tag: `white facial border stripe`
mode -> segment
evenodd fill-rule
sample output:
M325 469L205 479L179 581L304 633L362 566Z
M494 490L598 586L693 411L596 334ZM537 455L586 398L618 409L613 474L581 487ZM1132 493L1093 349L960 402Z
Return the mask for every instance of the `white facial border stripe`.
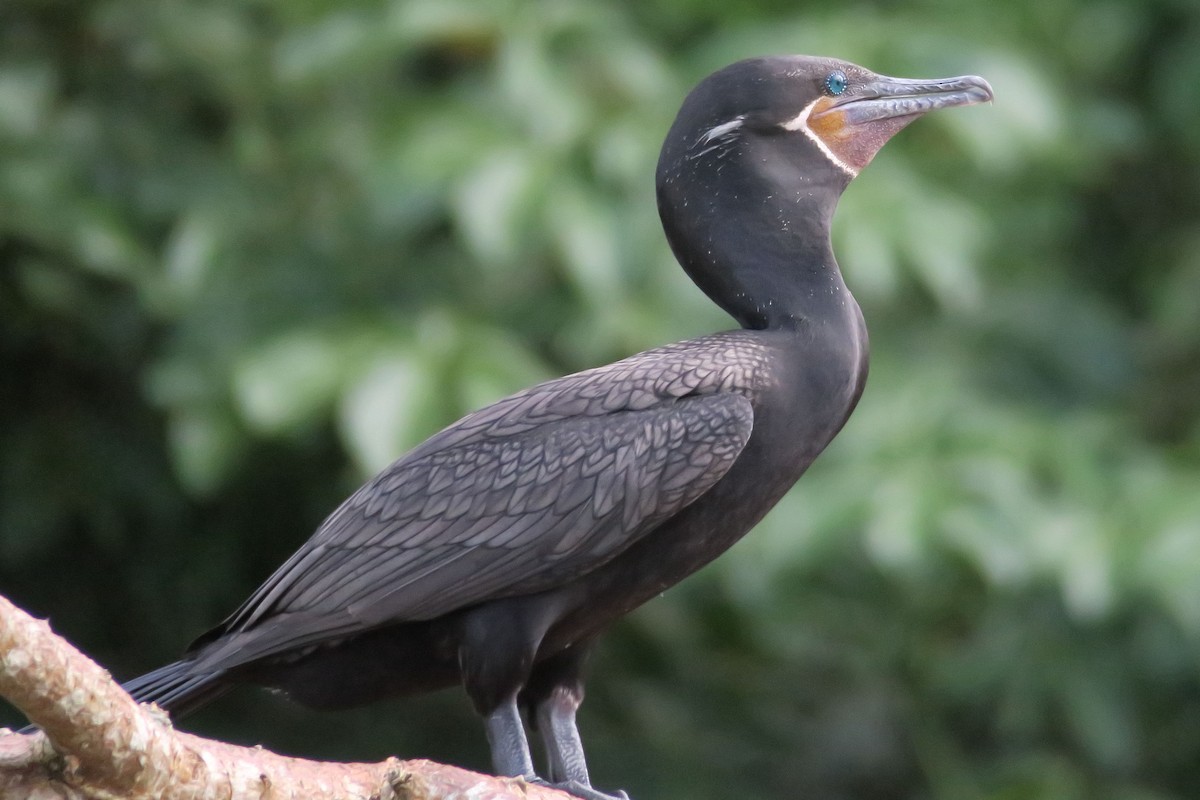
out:
M809 103L795 118L781 124L782 128L791 131L800 131L812 141L829 160L852 178L857 177L858 171L851 167L839 158L819 136L812 131L808 124L809 118L815 105L820 98Z

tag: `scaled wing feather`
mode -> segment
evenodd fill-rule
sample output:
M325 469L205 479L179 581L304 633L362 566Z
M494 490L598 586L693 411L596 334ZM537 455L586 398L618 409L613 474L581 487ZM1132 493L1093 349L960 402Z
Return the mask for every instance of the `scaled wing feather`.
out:
M283 566L218 631L234 635L240 663L394 622L430 619L482 601L548 590L597 568L706 492L727 472L748 440L753 424L752 390L758 364L718 336L710 337L715 353L736 353L739 361L714 369L711 359L681 366L667 347L606 367L535 386L461 420L390 466L343 503ZM268 624L276 616L290 617L287 627Z

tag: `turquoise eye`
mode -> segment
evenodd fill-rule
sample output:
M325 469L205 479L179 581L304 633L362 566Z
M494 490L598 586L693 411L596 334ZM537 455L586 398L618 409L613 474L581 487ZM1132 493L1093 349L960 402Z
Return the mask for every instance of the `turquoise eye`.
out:
M835 70L828 75L825 80L825 87L829 94L835 96L842 94L847 87L847 77L843 71L839 70Z

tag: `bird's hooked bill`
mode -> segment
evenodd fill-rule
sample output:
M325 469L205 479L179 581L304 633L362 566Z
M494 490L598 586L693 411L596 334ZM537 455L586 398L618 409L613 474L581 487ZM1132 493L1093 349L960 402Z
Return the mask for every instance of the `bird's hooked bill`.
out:
M938 79L906 79L877 75L863 70L866 76L849 79L843 71L835 70L826 79L827 92L807 106L801 114L783 127L793 130L802 130L819 145L823 152L852 177L868 164L881 147L897 132L922 115L937 109L988 102L995 98L989 83L981 77L972 75Z
M833 113L841 114L844 124L855 125L890 118L920 115L937 109L993 101L994 93L989 83L981 77L972 75L949 78L928 80L920 79L907 79L879 76L865 83L853 93L824 98L812 109L811 120Z

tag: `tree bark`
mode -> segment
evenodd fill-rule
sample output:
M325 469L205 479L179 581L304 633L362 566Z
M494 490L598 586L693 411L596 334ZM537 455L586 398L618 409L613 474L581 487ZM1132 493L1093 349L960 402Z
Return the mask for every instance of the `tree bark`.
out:
M139 706L104 670L51 631L47 622L34 619L0 596L0 693L45 732L26 736L0 730L0 800L286 800L466 800L562 800L570 795L513 778L497 778L423 760L404 761L394 758L375 764L318 762L281 756L258 747L246 748L174 731L167 716L154 706Z

